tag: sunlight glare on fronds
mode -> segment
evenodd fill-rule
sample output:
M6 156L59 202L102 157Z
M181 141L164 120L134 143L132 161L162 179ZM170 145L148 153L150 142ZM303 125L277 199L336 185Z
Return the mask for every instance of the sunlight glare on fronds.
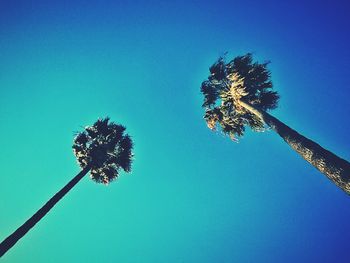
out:
M206 120L208 128L215 131L219 124L223 133L228 135L236 141L238 137L244 136L245 126L249 126L253 131L261 131L265 130L264 123L247 109L242 102L247 103L264 111L276 108L278 103L279 97L278 93L272 90L272 83L270 79L270 73L267 68L268 62L264 63L253 62L252 55L253 54L249 53L243 56L239 56L226 63L222 56L209 69L210 73L208 79L203 82L201 86L201 91L204 96L204 102L202 106L205 110L204 120Z

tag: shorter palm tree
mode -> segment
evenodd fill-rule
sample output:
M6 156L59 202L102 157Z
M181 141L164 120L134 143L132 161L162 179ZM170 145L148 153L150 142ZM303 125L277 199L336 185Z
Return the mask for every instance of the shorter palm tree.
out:
M133 144L129 134L124 134L125 127L109 121L109 117L97 120L93 125L87 127L74 138L73 150L82 169L71 181L58 192L42 207L30 218L21 226L4 240L0 245L0 257L4 254L38 222L45 216L58 201L62 198L90 171L90 175L91 179L98 183L108 184L117 178L121 169L130 173L133 154L132 152Z
M222 133L229 135L235 142L240 137L244 135L245 127L249 127L255 131L261 131L265 130L266 126L278 133L288 145L307 161L347 193L350 194L350 163L325 149L315 142L303 136L279 120L266 112L268 111L277 108L279 97L278 93L272 89L272 83L270 77L270 73L267 67L268 63L263 63L253 62L252 55L249 53L245 55L237 57L226 63L222 57L210 67L210 74L207 80L202 83L201 90L204 96L203 108L205 108L205 113L204 117L210 129L215 130L220 126Z

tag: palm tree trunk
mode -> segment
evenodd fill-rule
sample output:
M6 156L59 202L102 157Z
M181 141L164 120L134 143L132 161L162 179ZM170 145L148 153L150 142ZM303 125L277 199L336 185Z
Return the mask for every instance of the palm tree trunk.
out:
M246 102L241 100L239 103L243 107L260 118L265 123L280 135L287 144L307 161L322 173L324 174L338 186L348 194L350 194L350 163L325 149L315 142L305 137L271 115L264 111L257 108Z
M45 216L58 201L62 198L87 174L91 167L88 165L58 192L43 206L30 218L21 226L4 240L0 245L0 257L2 256L21 238L38 222Z

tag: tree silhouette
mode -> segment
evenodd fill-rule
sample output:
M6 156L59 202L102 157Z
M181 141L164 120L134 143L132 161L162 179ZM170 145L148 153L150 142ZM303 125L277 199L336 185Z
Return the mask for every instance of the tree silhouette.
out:
M85 127L85 130L78 134L74 139L73 150L82 169L73 179L58 192L30 218L21 226L4 240L0 245L0 257L4 254L37 223L41 220L62 197L66 194L90 171L91 179L98 183L107 184L117 178L121 169L130 173L133 154L132 153L133 144L130 136L124 133L125 127L109 121L109 118L98 119L92 126Z
M263 63L253 62L252 55L249 53L243 56L239 56L226 63L224 58L220 57L217 62L210 67L210 74L207 80L202 83L201 90L204 96L204 102L202 106L205 110L204 118L209 128L213 130L219 129L233 140L237 141L239 137L243 136L245 131L246 125L255 131L262 131L266 129L266 126L277 132L290 147L347 193L350 194L350 163L322 147L318 144L300 134L266 112L277 107L279 98L278 93L272 89L273 85L270 79L270 71L266 68L269 62Z

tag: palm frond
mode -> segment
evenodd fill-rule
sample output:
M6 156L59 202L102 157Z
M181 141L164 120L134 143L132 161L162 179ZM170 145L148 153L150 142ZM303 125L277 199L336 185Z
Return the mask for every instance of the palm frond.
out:
M208 78L212 81L220 81L224 79L226 75L226 71L224 59L225 58L221 57L209 68L209 70L211 74L212 75Z
M218 93L214 85L212 85L210 81L204 81L201 86L201 91L204 96L204 102L202 106L203 107L210 107L215 104L215 100L216 101L218 97Z
M262 110L268 110L277 108L279 99L280 97L277 92L268 90L266 92L264 89L264 91L260 93L260 106Z

